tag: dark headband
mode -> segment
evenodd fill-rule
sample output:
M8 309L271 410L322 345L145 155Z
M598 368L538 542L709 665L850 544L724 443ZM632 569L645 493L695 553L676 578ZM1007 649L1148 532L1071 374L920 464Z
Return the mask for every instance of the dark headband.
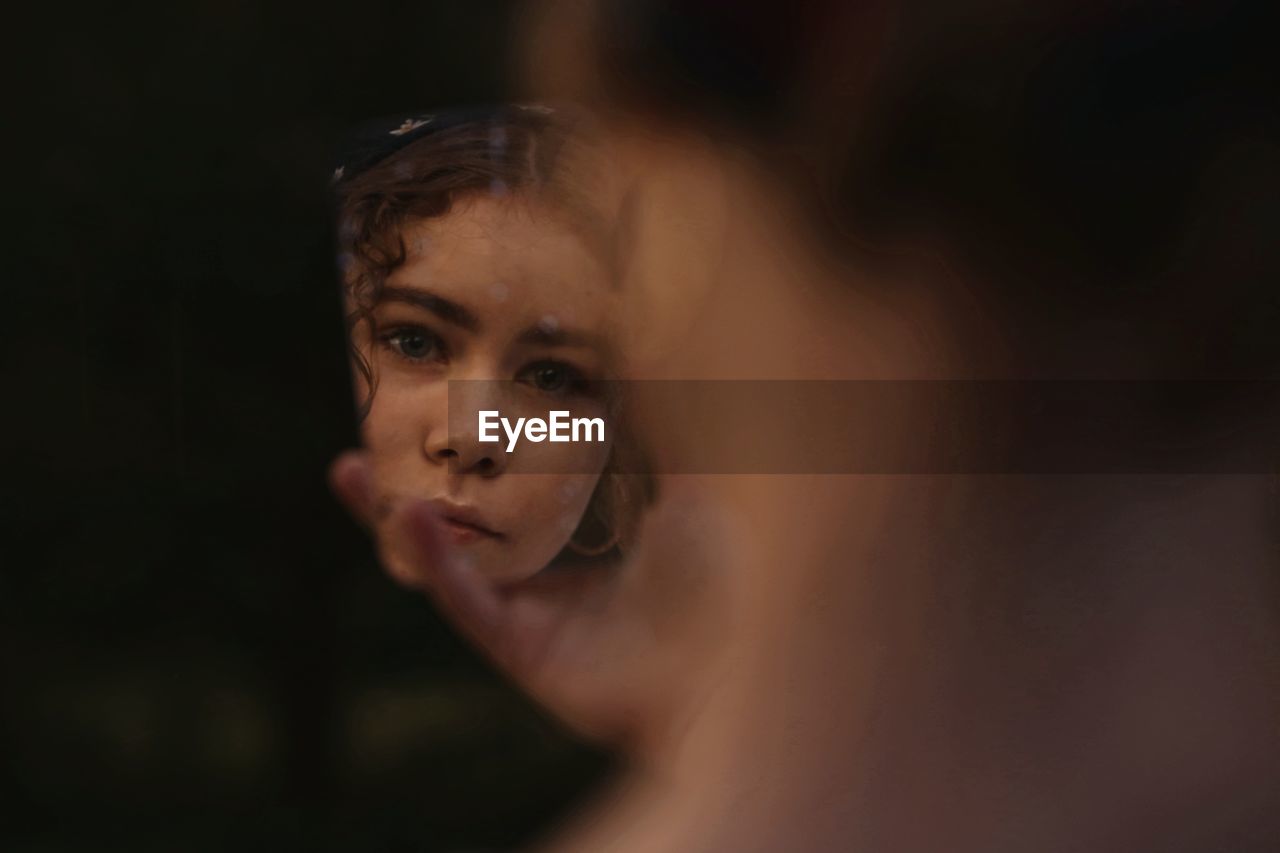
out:
M551 108L537 104L503 104L430 112L416 112L384 117L362 122L350 131L339 147L331 182L335 186L369 169L411 143L437 132L469 123L490 122L496 123L529 112L548 114L554 112Z

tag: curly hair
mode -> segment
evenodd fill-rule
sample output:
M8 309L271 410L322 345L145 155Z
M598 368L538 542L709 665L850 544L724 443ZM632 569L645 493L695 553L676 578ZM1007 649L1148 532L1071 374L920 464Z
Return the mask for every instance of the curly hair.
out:
M461 123L424 136L338 186L338 255L345 296L349 299L348 332L354 332L362 322L372 328L372 309L377 303L388 276L404 263L408 255L402 233L409 222L446 215L460 197L481 193L519 197L535 196L564 211L593 247L606 247L600 216L590 206L582 172L588 168L583 146L574 144L579 120L546 111L516 109ZM361 417L367 414L376 380L368 360L353 345L351 354L357 370L368 384L369 397L361 403Z

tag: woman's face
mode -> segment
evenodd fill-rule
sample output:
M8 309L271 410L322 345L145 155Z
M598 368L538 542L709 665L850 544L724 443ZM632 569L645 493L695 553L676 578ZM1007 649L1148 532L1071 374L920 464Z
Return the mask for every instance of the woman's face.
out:
M553 211L523 199L477 195L459 199L447 215L414 222L403 231L407 260L389 276L373 314L372 329L361 323L355 343L368 359L376 382L362 434L373 459L375 489L384 508L403 498L427 499L437 507L454 544L484 575L499 583L525 580L546 566L566 545L581 520L609 454L613 431L602 395L602 383L614 374L607 324L615 312L605 270L574 229ZM511 450L506 432L499 425L497 443L480 442L478 411L496 411L513 426L519 417L547 419L552 410L568 410L572 417L606 418L603 442L535 442L523 434Z

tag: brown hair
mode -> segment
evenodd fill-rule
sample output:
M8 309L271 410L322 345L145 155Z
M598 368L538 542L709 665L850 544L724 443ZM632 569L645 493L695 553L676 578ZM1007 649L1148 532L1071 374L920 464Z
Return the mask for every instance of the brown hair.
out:
M589 189L601 175L581 117L537 108L516 108L430 132L372 166L340 183L337 189L339 266L348 310L346 318L351 362L369 390L358 407L361 421L370 410L378 381L371 364L356 344L355 332L363 323L375 338L373 311L389 276L407 260L403 231L410 222L447 215L456 201L469 195L485 193L512 197L513 203L537 198L563 214L592 250L602 254L607 268L613 267L610 230ZM631 543L642 504L651 498L651 480L641 475L621 472L636 470L635 451L624 430L615 430L615 448L575 536L586 529L596 544L579 547L571 540L576 552L595 557Z
M446 215L458 198L482 192L527 196L534 193L567 213L594 246L602 246L599 216L590 207L580 172L587 168L584 147L571 145L578 122L540 109L518 109L462 123L428 134L340 184L337 191L339 260L345 296L349 297L348 332L353 332L362 323L372 326L372 308L378 301L387 277L407 260L403 231L408 222ZM353 345L351 355L372 396L376 378L365 358ZM361 403L361 417L367 414L370 398ZM566 169L566 161L576 155L575 169Z

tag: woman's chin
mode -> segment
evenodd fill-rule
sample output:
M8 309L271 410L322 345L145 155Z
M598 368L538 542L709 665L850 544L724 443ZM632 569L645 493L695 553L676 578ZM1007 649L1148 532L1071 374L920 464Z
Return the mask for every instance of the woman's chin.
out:
M462 547L457 550L461 559L469 562L479 574L489 582L499 586L507 586L525 581L538 574L540 567L530 567L514 564L509 555L495 552L483 547L483 543L477 543L469 547Z

